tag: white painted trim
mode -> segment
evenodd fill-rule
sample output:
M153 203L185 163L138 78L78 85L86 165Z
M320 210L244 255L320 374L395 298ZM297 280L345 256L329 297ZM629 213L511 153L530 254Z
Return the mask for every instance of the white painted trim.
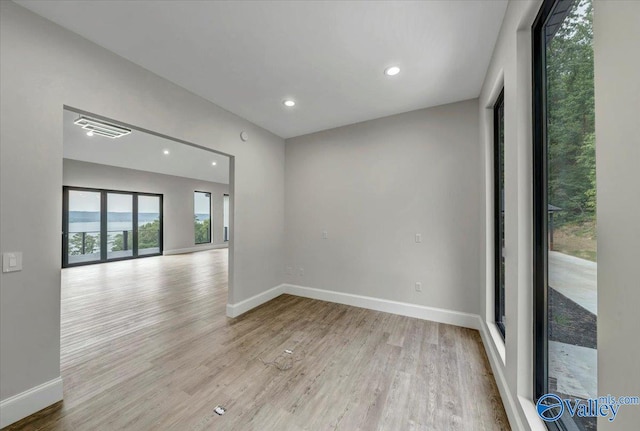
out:
M61 376L32 388L4 400L0 401L0 428L3 428L45 408L63 399L63 382Z
M502 362L502 366L505 366L506 362L506 350L505 341L497 326L495 322L493 322L486 324L488 329L488 334L492 340L492 345L496 350Z
M526 421L529 426L530 431L548 431L547 427L543 421L538 415L536 407L532 400L519 395L518 400L520 405ZM577 425L569 423L565 425L567 425L570 430L578 430Z
M479 319L478 315L413 304L365 296L351 294L288 284L281 285L284 289L283 293L309 298L316 299L384 312L410 317L474 329L479 329L478 325Z
M163 250L163 255L172 255L190 253L195 252L215 249L228 248L228 242L223 244L210 244L179 249L167 250Z
M490 333L490 329L486 323L477 315L478 320L479 330L486 353L496 381L511 428L515 430L525 430L525 428L514 398L513 398L509 389L504 371L505 369L505 363L501 357Z
M484 107L492 112L495 104L500 93L504 88L504 68L500 68L495 79L490 93L489 93L487 105ZM493 115L491 115L490 118L491 119L490 124L491 129L493 129Z
M231 318L237 317L283 294L283 285L279 285L252 297L235 304L227 304L226 311L227 316Z
M282 284L235 304L227 304L227 317L236 317L283 294L285 294L337 303L410 317L474 329L479 329L480 319L478 315L407 303L320 289L289 284Z

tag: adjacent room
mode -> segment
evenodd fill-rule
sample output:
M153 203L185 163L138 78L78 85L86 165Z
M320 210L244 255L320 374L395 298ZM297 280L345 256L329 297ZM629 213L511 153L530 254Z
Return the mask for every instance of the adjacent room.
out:
M97 115L78 113L65 108L63 116L63 230L63 267L150 256L168 255L228 247L230 234L229 225L229 170L230 160L228 156L150 133L125 127L113 120L100 120Z
M4 430L405 430L632 431L640 424L639 264L640 221L640 79L640 2L616 0L224 1L0 0L0 300L0 428Z

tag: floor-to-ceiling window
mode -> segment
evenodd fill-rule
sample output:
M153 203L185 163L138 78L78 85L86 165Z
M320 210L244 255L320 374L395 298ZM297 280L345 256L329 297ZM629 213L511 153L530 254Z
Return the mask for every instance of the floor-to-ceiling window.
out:
M195 244L211 243L211 193L206 192L194 191L194 222Z
M229 195L224 193L223 198L223 238L225 242L230 240L229 239Z
M65 189L64 196L64 204L63 225L64 237L63 246L64 250L63 257L63 266L82 263L101 262L101 238L105 237L101 235L102 219L102 195L100 191Z
M534 199L535 371L535 397L550 429L596 430L596 418L581 417L558 400L572 399L573 404L597 397L597 358L596 329L597 319L596 186L592 25L592 8L590 0L545 0L533 28L534 52Z
M162 195L71 187L64 187L63 194L63 267L125 259L146 256L162 254Z
M107 198L107 234L106 238L107 252L107 259L129 257L133 257L133 204L134 198L132 194L119 192L110 192L106 194Z
M498 328L504 339L505 336L505 273L504 240L505 201L504 184L504 88L495 103L494 108L494 221L494 231L495 269L494 273L495 277L495 321Z
M160 196L156 195L147 195L139 194L137 206L138 216L138 236L137 240L138 250L138 255L143 256L157 254L161 252L162 236L161 213L162 215L162 201Z

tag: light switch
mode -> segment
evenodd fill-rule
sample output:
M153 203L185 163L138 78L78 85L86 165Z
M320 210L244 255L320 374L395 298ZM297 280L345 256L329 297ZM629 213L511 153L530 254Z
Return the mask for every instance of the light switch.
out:
M420 233L416 233L415 236L415 241L416 243L420 243L422 242L422 238Z
M324 239L328 239L328 232L327 230L323 230L322 233L322 238Z
M7 272L22 271L22 252L8 252L3 254L3 272Z

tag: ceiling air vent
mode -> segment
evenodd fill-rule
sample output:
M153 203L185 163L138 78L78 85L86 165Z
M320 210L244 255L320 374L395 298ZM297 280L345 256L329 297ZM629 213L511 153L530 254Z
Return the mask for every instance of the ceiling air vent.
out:
M80 126L88 132L86 133L92 132L92 134L98 135L114 139L131 133L131 130L123 127L102 121L93 119L87 117L81 116L74 123Z

